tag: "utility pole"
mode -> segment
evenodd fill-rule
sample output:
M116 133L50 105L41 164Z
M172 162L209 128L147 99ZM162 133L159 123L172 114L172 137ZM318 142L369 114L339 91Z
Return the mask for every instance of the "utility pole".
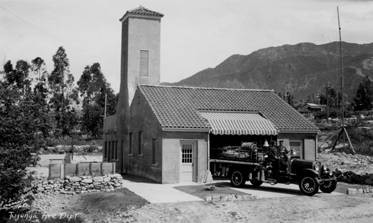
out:
M327 123L329 123L329 83L328 81L326 88L326 108L327 116L326 114L327 119Z
M340 56L339 65L339 72L340 76L341 92L340 91L341 97L341 101L340 105L341 113L341 123L340 132L339 132L331 150L332 151L333 151L342 135L343 138L343 145L344 147L345 138L346 136L351 150L354 155L356 153L352 144L351 140L347 131L345 127L344 116L344 86L343 65L343 58L342 45L341 30L339 12L339 7L337 6L338 27L339 37L339 58ZM338 93L337 95L337 100L338 98Z
M106 116L107 110L107 94L105 91L105 100L104 107L105 105L104 110L104 118L108 117Z
M339 69L341 85L341 123L342 127L344 127L344 83L343 66L343 58L342 45L341 30L339 12L339 8L337 5L338 28L339 34L339 50L340 64Z

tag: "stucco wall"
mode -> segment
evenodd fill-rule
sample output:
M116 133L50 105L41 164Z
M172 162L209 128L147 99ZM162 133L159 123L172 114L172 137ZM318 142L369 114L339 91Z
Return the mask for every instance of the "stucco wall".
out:
M197 182L200 177L207 169L207 133L179 132L163 132L162 147L162 157L163 161L162 166L162 183L178 183L180 179L179 176L180 172L181 158L181 142L186 140L189 141L196 141L197 146L196 150L198 161L193 165L196 165L195 179L192 180Z
M316 159L317 147L316 149L317 143L316 144L317 134L297 133L279 133L277 142L278 141L282 140L285 147L286 147L290 149L290 143L289 145L290 140L297 140L302 141L303 146L303 150L301 152L301 158L308 160L314 160Z
M131 103L137 86L139 84L150 84L155 85L159 84L160 78L160 20L151 19L135 18L128 18L128 63L127 65L129 102ZM149 76L140 78L139 74L140 62L140 50L149 50Z
M162 139L162 160L164 160L162 167L162 183L175 183L179 182L180 162L180 150L181 146L180 143L180 139L169 139L165 138L167 139Z
M205 172L208 168L208 149L207 140L205 139L201 139L199 140L198 141L198 170L196 178L197 181L201 179L202 174L206 173Z
M130 125L129 132L132 133L132 154L129 154L129 142L127 142L128 146L124 150L124 169L126 173L142 176L153 180L157 182L162 182L162 143L160 126L149 106L146 102L144 97L138 90L130 107ZM139 154L139 132L142 131L142 154ZM153 162L153 152L152 148L153 139L155 139L155 165Z

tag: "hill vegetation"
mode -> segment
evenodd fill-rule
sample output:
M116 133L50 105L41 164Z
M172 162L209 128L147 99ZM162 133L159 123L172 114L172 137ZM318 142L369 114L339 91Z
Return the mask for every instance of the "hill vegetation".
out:
M302 100L304 101L316 99L320 93L324 92L327 85L335 89L339 89L338 67L339 61L338 41L325 44L318 45L311 43L301 43L294 45L286 45L261 49L247 55L232 55L214 68L207 68L187 78L175 83L169 83L171 85L213 87L236 88L271 89L284 95L288 92L293 95L295 100ZM373 80L373 43L367 44L359 44L343 42L342 44L344 64L343 68L345 80L345 97L351 100L355 95L357 88L364 78L368 78Z

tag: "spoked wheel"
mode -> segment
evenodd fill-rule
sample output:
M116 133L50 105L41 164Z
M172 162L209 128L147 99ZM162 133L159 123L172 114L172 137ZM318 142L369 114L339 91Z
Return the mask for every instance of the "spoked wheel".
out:
M241 187L245 185L246 180L242 172L238 170L235 170L231 175L231 184L235 187Z
M335 180L332 180L324 182L321 186L320 184L320 190L325 193L330 193L334 191L336 189L337 185L337 181Z
M310 176L307 176L302 178L299 184L300 190L303 194L310 196L312 196L318 192L319 186L319 185L315 178Z

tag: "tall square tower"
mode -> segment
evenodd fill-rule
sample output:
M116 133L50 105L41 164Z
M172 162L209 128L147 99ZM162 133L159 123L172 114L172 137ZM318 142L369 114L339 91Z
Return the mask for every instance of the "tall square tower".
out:
M163 14L150 10L141 6L137 8L126 12L124 16L120 20L122 23L122 35L121 58L121 83L120 92L128 90L128 102L131 103L136 89L137 85L141 84L158 85L160 81L160 24Z

